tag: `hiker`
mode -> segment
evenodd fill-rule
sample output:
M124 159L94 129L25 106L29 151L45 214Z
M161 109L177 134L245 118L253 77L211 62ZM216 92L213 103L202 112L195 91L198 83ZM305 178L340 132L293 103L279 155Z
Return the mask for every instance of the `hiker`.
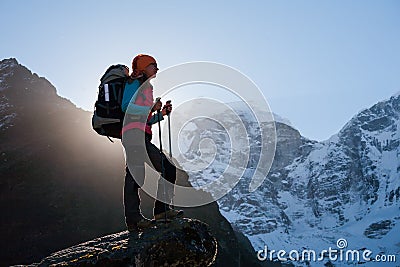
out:
M125 85L125 89L122 100L122 111L126 113L126 122L122 129L123 139L122 139L127 161L124 189L124 201L125 219L127 227L129 231L136 231L148 227L157 220L174 218L183 214L183 210L175 210L169 205L172 201L176 179L176 168L167 158L155 145L151 143L152 135L152 130L151 125L159 122L172 111L172 106L170 103L162 108L162 102L158 100L154 104L153 92L153 88L149 81L154 78L158 70L156 61L152 56L140 54L133 59L132 64L132 72L128 80ZM161 178L158 183L157 198L155 201L153 211L154 217L152 221L141 215L140 206L139 188L143 186L145 177L145 161L158 172L164 174L164 178L172 184L167 183ZM167 204L163 203L158 199L164 199Z

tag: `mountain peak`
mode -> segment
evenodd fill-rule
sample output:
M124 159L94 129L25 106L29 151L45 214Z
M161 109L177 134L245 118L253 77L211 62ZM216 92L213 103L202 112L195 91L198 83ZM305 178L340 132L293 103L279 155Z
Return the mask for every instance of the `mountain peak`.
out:
M47 114L51 110L58 113L61 109L73 110L71 103L57 95L56 89L48 80L43 77L39 77L36 73L32 73L28 68L18 63L17 59L12 58L0 60L0 90L1 94L0 99L0 130L6 130L19 123L22 125L25 119L29 121L28 117L34 114L42 113Z
M8 76L13 75L13 71L10 69L12 69L19 65L19 64L15 58L8 58L10 59L5 59L0 61L0 91L2 91L4 90L8 87L6 83L4 86L5 81Z
M391 98L396 98L400 97L400 91L399 91L393 95L392 96Z
M388 127L393 127L393 126L400 116L400 92L396 93L388 99L379 102L370 107L365 109L361 111L357 114L340 130L339 134L347 133L348 131L352 131L356 129L363 130L367 130L373 132L377 131L381 131Z
M18 60L17 62L16 58L7 58L9 59L4 59L0 61L0 70L4 69L2 68L11 67L16 67L14 66L19 65Z
M32 96L30 94L38 95L39 94L45 94L53 96L57 95L56 94L56 89L45 77L40 77L21 64L14 58L8 58L0 61L0 91L8 91L4 94L9 98L11 94L19 94L21 99L21 96L25 96L25 98L31 99Z

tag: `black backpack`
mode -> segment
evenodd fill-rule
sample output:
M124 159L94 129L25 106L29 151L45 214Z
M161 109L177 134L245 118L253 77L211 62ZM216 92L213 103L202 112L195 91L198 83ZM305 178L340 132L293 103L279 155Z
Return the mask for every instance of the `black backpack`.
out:
M97 101L95 103L95 109L92 118L92 127L97 133L103 136L107 136L111 141L110 137L121 139L121 133L124 116L124 114L121 108L122 100L124 92L125 84L129 76L129 68L121 64L113 65L108 68L100 80L101 82L99 88Z

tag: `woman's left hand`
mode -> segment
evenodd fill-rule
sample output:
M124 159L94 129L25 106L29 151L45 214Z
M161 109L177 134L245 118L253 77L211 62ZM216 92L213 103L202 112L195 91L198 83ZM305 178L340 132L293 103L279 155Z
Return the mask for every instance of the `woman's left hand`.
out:
M163 116L168 115L170 114L172 110L172 106L171 101L167 101L162 110L162 114Z

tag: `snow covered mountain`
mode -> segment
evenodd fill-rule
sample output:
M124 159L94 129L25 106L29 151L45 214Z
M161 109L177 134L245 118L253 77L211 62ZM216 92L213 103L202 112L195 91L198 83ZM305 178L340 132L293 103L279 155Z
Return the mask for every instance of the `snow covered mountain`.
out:
M306 249L314 250L318 253L325 249L346 249L336 241L347 242L347 250L356 250L360 253L366 250L372 251L371 259L378 254L389 256L397 255L399 262L400 239L400 95L395 95L389 99L364 110L352 118L338 134L323 142L311 141L301 136L297 130L281 122L276 121L277 139L277 148L272 168L262 186L255 192L249 194L248 187L253 165L257 160L258 128L256 122L245 112L238 112L246 125L248 136L251 141L249 165L239 184L227 195L218 201L221 212L235 227L247 235L256 251L264 249L289 251L296 250L300 253ZM193 183L200 184L216 178L229 163L230 141L227 135L215 125L202 123L191 126L191 136L196 135L213 139L218 146L216 160L202 172L191 173ZM308 261L312 266L318 266L329 262L336 265L344 263L330 259L325 255L325 259ZM347 263L364 262L363 258L343 262ZM299 260L291 263L301 266L307 262ZM192 137L193 145L197 146L199 140ZM397 266L392 262L386 262L386 266ZM243 142L243 140L234 140L234 142ZM277 259L276 253L271 257Z

